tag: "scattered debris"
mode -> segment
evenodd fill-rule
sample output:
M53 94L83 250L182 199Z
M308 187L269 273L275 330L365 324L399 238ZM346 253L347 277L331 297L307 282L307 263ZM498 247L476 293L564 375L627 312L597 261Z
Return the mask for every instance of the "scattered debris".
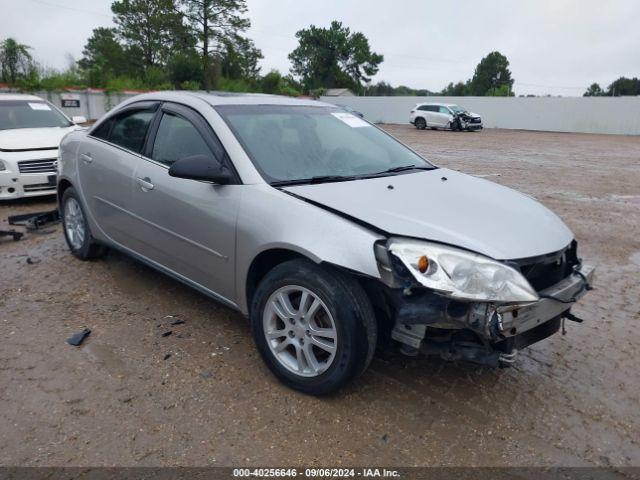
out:
M69 345L76 346L80 346L84 341L91 333L91 329L85 328L82 332L75 334L71 337L66 340L66 341Z
M161 334L162 337L167 337L171 335L172 335L173 332L170 330L168 331L167 331Z
M202 371L204 372L200 372L199 376L204 379L208 379L212 377L213 375L208 371Z
M46 225L53 224L60 222L61 218L58 209L45 212L38 212L26 214L21 214L13 215L8 217L8 223L11 225L16 225L25 226L28 231L34 231L39 230Z
M171 325L179 325L187 323L184 320L178 319L171 322Z
M41 261L40 259L32 259L31 257L27 257L26 262L27 264L32 265L42 262Z
M163 360L165 360L165 361L169 359L172 355L171 353L168 353L164 355Z
M495 177L499 177L502 175L499 173L492 173L488 174L478 174L473 176L480 178Z
M6 236L10 236L13 237L13 241L17 241L21 239L24 235L24 233L16 231L17 230L0 230L0 237Z

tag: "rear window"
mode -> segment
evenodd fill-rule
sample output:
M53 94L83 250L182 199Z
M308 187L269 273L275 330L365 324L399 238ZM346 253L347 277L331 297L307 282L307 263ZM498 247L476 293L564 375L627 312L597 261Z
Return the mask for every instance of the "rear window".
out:
M72 124L62 113L45 102L40 100L28 101L18 100L20 101L0 101L0 130L4 130L30 128L47 128L58 127L62 128L71 126Z

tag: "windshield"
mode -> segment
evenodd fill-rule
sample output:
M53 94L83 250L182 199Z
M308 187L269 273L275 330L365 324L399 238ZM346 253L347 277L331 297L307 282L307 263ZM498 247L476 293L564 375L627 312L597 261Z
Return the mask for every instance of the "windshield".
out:
M449 106L449 108L455 113L462 113L466 112L466 109L457 105Z
M69 120L60 112L43 101L0 101L0 130L28 128L67 127L71 126Z
M332 177L326 180L334 180L381 175L389 175L416 169L435 168L411 150L379 129L354 115L332 107L243 105L226 105L215 107L239 140L256 167L269 183L293 183ZM391 169L399 169L395 172L386 172Z

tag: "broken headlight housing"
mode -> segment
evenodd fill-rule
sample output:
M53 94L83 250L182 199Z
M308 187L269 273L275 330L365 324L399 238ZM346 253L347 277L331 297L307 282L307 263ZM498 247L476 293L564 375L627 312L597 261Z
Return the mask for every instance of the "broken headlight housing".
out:
M398 258L421 285L450 297L462 300L486 302L512 303L533 302L539 300L539 296L522 274L512 267L484 256L456 248L434 243L405 239L390 239L387 245L389 253Z

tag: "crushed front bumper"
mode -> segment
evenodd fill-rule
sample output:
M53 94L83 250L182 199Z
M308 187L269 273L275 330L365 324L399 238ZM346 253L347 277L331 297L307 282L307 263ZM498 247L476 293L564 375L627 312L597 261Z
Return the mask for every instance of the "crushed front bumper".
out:
M421 351L428 354L437 354L448 360L460 359L491 366L513 362L517 351L552 335L558 331L562 321L576 301L584 295L594 280L595 267L585 265L556 284L540 292L540 300L531 303L514 305L495 305L483 303L462 303L431 294L399 299L396 320L391 337L403 344L405 353ZM472 333L477 341L469 341L468 333Z
M540 300L534 303L518 306L502 306L495 309L498 316L498 326L501 333L506 338L526 332L560 315L571 308L572 304L587 292L585 282L592 285L595 274L595 267L586 265L577 272L572 274L551 287L540 292Z

